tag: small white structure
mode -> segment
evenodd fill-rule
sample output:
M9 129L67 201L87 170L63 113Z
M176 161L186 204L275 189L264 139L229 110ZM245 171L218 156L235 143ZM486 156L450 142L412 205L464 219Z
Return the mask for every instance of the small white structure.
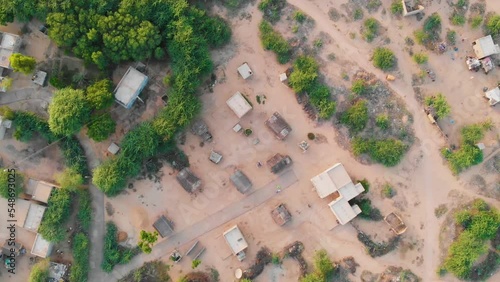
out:
M10 61L9 59L11 55L17 52L18 52L21 42L21 38L17 35L9 33L1 32L0 33L1 40L0 43L0 67L3 68L7 69L11 69Z
M243 79L246 79L250 77L253 73L248 64L247 63L243 63L239 68L238 66L238 71L240 75L241 75Z
M500 102L500 87L496 87L486 92L485 91L485 96L489 101L490 106L494 106Z
M43 71L38 71L33 75L32 79L33 83L38 85L40 86L44 86L45 81L47 76L47 73Z
M489 56L500 53L500 48L498 44L495 44L491 35L490 35L483 37L476 40L472 43L473 47L473 49L478 59L482 59Z
M108 152L112 153L110 154L116 155L120 149L120 148L117 144L116 145L113 141L108 148L108 150L107 148Z
M134 68L129 66L129 68L120 81L114 91L115 101L129 110L135 102L139 95L146 85L148 81L148 77Z
M286 73L281 73L279 76L279 78L281 83L285 83L288 79L288 77Z
M12 124L12 121L4 118L5 117L0 116L0 140L3 140L5 136L6 130L11 128Z
M26 193L30 195L31 195L31 199L44 203L48 203L53 188L57 187L56 185L45 182L32 179L29 179Z
M239 261L242 261L246 256L245 251L248 247L248 245L240 230L237 225L235 225L223 233L223 235L233 254L237 257Z
M239 118L241 118L246 114L252 110L252 107L245 97L238 91L226 101L226 103L229 107L236 115Z
M48 257L51 253L53 248L53 244L42 237L41 234L37 233L31 252L31 254L35 255L39 257L44 258Z
M337 218L339 223L343 225L347 223L354 218L361 212L360 208L356 205L351 206L348 201L352 199L364 191L363 186L359 183L355 185L348 174L344 167L341 163L338 163L311 179L311 181L316 190L320 198L325 198L331 195L333 199L328 205Z
M237 124L233 127L233 131L236 132L240 132L242 129L242 127L239 123Z
M413 0L400 0L402 1L403 9L403 16L408 16L415 15L423 11L424 10L424 6L420 5L415 5L413 2Z
M211 159L209 160L216 164L220 163L220 161L221 161L223 157L220 153L213 151L211 151L209 159Z
M16 212L17 221L17 225L29 231L37 232L42 220L44 214L46 209L46 207L39 205L23 199L18 199L16 202L17 209Z

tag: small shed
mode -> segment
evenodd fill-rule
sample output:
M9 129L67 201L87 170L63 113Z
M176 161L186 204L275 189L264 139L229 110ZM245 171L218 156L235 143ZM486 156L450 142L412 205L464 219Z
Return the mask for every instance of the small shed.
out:
M240 193L244 194L249 190L252 188L252 184L250 180L242 171L238 170L234 173L234 174L230 176L230 179L233 184Z
M12 124L12 121L7 119L2 116L0 116L0 140L3 140L5 136L6 130L11 128Z
M243 79L246 79L250 77L253 73L248 64L245 62L237 69L239 74L240 74Z
M276 208L271 211L271 215L275 223L281 226L282 226L291 220L291 218L292 218L290 213L284 204L279 204Z
M233 131L236 132L236 133L241 131L242 129L242 127L239 123L237 124L233 127Z
M53 244L50 242L44 239L41 234L37 233L31 252L31 254L44 258L48 257L51 253L53 248Z
M65 264L60 263L50 262L49 269L49 281L54 282L65 281L64 278L67 272L68 268L69 267Z
M48 203L52 190L57 186L53 184L52 184L42 181L31 179L29 179L27 188L26 193L32 197L31 199L44 203Z
M391 213L384 217L384 221L390 226L391 231L393 231L396 235L400 235L404 233L407 229L407 227L399 216L393 212L391 212Z
M496 87L492 89L486 92L485 91L485 96L489 101L490 106L494 106L500 102L500 87Z
M42 71L37 71L32 77L32 79L33 83L40 86L44 86L46 80L47 74L46 72Z
M107 151L114 155L115 155L119 152L120 148L116 143L112 142L108 148Z
M292 161L290 157L288 156L284 156L278 153L269 159L268 159L266 163L269 168L270 168L272 173L276 173L275 174L280 172L291 165Z
M201 185L201 180L196 176L192 173L190 169L186 167L186 168L182 169L177 175L176 178L179 183L187 192L192 193L199 189Z
M238 91L236 93L229 98L226 102L230 109L235 113L238 118L241 118L246 114L252 110L252 106L251 105L245 97Z
M491 35L490 35L483 37L476 40L472 42L473 48L473 49L478 59L482 59L489 56L500 53L500 48L498 44L495 44Z
M283 140L288 136L292 129L291 128L288 123L284 120L278 112L275 112L265 123L268 128L273 132L278 139Z
M245 251L248 247L248 244L243 236L243 235L237 225L235 225L223 233L224 238L229 246L233 254L237 257L239 261L242 261L246 256Z
M209 159L211 159L209 160L216 164L220 163L220 162L222 159L222 155L220 153L213 151L211 151Z
M281 73L279 76L280 82L282 83L286 83L288 79L288 77L286 73Z
M170 236L172 234L173 230L172 226L169 220L163 215L155 221L153 225L153 226L160 236L163 238Z
M191 132L195 135L200 136L203 141L206 142L211 142L212 140L212 136L210 132L209 131L208 125L201 119L198 119L194 121L191 126Z
M147 76L136 69L130 66L118 84L113 93L115 97L115 101L127 109L131 108L140 94L147 84L148 80Z

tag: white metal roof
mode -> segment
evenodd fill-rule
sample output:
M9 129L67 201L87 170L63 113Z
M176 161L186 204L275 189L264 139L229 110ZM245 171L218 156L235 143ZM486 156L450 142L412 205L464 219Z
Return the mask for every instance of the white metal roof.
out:
M48 257L52 251L53 245L52 243L44 239L41 235L42 234L37 233L31 252L31 254L44 258Z
M331 210L337 218L340 224L344 225L356 217L361 211L357 205L351 206L346 198L345 198L341 196L341 197L332 202L328 204Z
M238 67L238 71L240 75L241 75L243 79L246 79L250 77L253 73L248 64L246 63L245 63Z
M229 107L236 115L239 118L243 117L247 113L252 110L252 107L248 101L244 98L242 94L238 91L227 100L226 103Z
M134 68L130 66L129 68L118 84L114 92L115 98L117 102L126 108L130 108L138 97L140 93L147 83L148 77Z
M245 250L248 246L248 245L237 225L235 225L223 233L223 235L227 243L231 249L234 255L235 255Z
M489 99L490 106L491 105L495 105L495 104L500 102L500 87L495 87L495 88L490 90L485 93L485 97Z
M496 54L500 53L500 48L498 44L495 44L491 35L489 35L478 39L473 42L476 44L473 44L473 49L478 59L480 59Z
M312 182L320 198L324 198L333 193L337 191L341 188L349 184L353 185L351 179L347 173L344 167L341 163L338 163L321 173L311 179L311 183Z

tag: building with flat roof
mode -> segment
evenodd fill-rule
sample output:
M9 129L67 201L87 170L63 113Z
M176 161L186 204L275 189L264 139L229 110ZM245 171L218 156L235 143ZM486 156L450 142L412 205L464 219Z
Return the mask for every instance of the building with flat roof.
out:
M10 56L18 51L21 44L21 38L17 35L9 33L1 32L0 33L0 38L1 36L0 45L0 67L2 68L11 69L10 60L9 61Z
M498 44L495 44L491 35L490 35L483 37L476 40L472 43L473 47L473 49L478 59L482 59L489 56L500 53L500 48Z
M2 116L0 116L0 140L3 140L5 137L6 130L11 128L12 124L12 121L7 119Z
M39 205L23 199L18 199L16 202L17 209L16 211L17 221L17 225L29 231L37 232L42 220L44 214L46 209L46 207Z
M44 203L48 203L52 190L57 187L55 184L53 184L42 181L31 179L29 179L26 194L31 195L31 199Z
M130 66L124 75L113 92L115 97L116 102L128 109L132 107L141 92L147 84L149 78L144 74Z
M282 226L291 220L292 217L290 213L284 204L279 204L276 208L271 211L271 215L275 223L281 226Z
M357 205L350 205L348 201L352 199L364 191L364 187L360 183L354 184L341 163L338 163L321 173L311 179L313 185L320 198L331 197L332 201L327 205L337 218L338 222L343 225L347 223L358 215L361 211Z
M243 194L247 192L252 188L252 184L250 180L242 171L238 170L234 173L234 174L230 176L230 180L239 192Z
M35 255L39 257L44 258L48 257L51 253L53 248L53 244L50 242L44 239L41 234L37 233L31 252L31 254Z
M243 235L237 225L235 225L223 233L223 235L233 254L237 257L239 261L242 261L246 256L245 251L248 247L248 244L243 236Z
M229 107L236 115L239 118L241 118L246 114L252 110L252 107L245 97L238 91L226 101L226 103Z
M286 138L292 130L288 123L284 120L278 112L275 112L270 118L265 121L265 125L273 132L278 139L282 140Z
M246 79L250 77L253 73L248 64L247 63L243 63L239 68L238 66L238 73L243 77L241 78Z
M486 92L485 91L485 96L489 101L490 106L494 106L498 103L500 103L500 87L496 87L492 89Z

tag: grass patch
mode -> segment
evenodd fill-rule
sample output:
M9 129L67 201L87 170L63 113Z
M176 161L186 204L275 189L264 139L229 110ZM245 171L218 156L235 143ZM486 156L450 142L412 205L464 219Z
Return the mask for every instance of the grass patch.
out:
M396 191L394 189L390 184L386 183L382 188L382 196L386 198L392 198L396 195Z
M381 114L377 116L375 122L376 126L384 130L388 129L390 125L389 120L389 116L386 114Z
M439 205L437 208L435 208L434 212L436 217L439 218L445 214L448 210L447 206L444 204Z
M364 25L364 30L363 35L364 39L368 42L372 42L374 38L376 38L378 35L379 28L380 24L379 23L376 19L372 18L369 18L365 20Z
M362 94L366 93L368 87L366 83L363 79L357 79L353 81L350 91L358 95L362 95Z
M284 8L286 4L286 0L263 0L259 3L258 7L263 13L264 17L268 22L274 23L280 20L281 14L282 9Z
M307 18L306 14L301 11L295 11L293 15L293 19L298 22L300 23L304 23L305 22Z
M414 61L418 64L424 64L428 62L428 56L424 53L417 53L412 56L412 57Z
M398 16L403 14L403 6L402 1L397 0L393 0L390 7L391 13Z

